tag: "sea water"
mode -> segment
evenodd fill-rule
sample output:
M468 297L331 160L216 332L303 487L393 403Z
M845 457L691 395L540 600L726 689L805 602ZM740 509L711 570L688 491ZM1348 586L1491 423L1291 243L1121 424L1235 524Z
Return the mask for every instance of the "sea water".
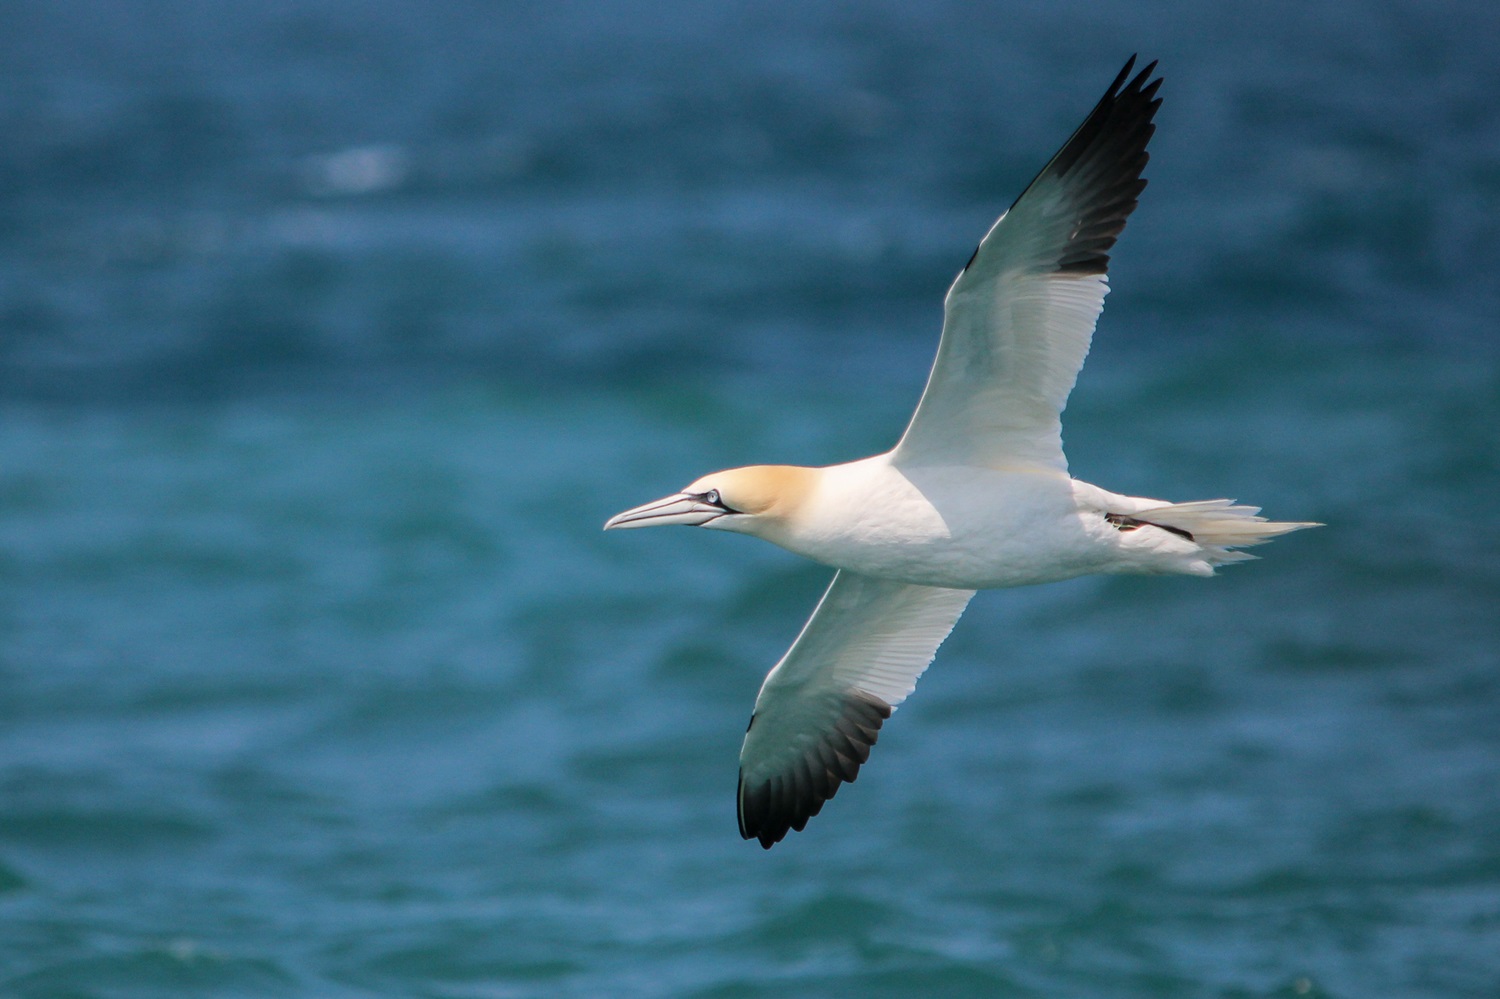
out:
M1498 18L1488 3L1292 5L636 4L13 4L0 13L0 965L0 996L45 997L1500 996L1500 291L1491 260L1500 231ZM1214 580L1101 578L979 596L852 786L770 853L736 835L736 753L758 684L804 622L830 573L754 540L681 529L603 535L603 519L721 467L756 462L834 463L889 448L914 406L936 343L946 282L1136 49L1166 76L1143 205L1116 249L1109 304L1064 424L1074 474L1118 491L1181 500L1227 496L1329 526L1281 539Z

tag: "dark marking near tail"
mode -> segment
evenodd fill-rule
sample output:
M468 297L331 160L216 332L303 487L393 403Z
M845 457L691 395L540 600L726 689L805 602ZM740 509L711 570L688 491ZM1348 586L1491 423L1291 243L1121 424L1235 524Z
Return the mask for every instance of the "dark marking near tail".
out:
M1173 526L1143 520L1120 514L1106 513L1105 520L1123 532L1135 530L1143 526L1152 526L1181 537L1190 541L1195 541L1194 536L1186 530Z

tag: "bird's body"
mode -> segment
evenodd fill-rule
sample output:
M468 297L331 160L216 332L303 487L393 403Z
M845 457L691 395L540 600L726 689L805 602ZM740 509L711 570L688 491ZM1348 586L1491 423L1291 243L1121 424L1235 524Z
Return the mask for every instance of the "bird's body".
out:
M998 469L949 465L902 467L885 454L817 470L795 518L728 522L723 529L753 534L795 553L836 568L913 584L977 590L1053 582L1093 573L1209 574L1223 555L1165 529L1124 531L1108 520L1171 506L1162 501L1117 495L1047 467Z
M741 833L768 848L807 821L865 761L883 722L910 693L976 590L1052 582L1094 573L1212 575L1216 566L1253 557L1236 550L1312 524L1266 520L1226 499L1176 503L1117 494L1071 477L1062 450L1059 418L1087 352L1107 289L1108 253L1137 203L1160 80L1148 82L1154 63L1131 79L1133 56L1083 124L986 235L947 293L942 337L925 392L901 441L888 453L828 467L754 466L705 475L681 492L616 515L605 528L685 524L754 535L839 571L791 649L764 679L741 752L739 815Z

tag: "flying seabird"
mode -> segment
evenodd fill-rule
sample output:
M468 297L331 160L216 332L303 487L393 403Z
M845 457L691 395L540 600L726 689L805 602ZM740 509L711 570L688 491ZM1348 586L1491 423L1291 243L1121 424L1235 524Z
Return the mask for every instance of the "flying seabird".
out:
M754 535L838 570L809 621L761 686L741 750L738 798L739 832L768 848L805 824L865 762L884 722L907 697L977 590L1051 582L1093 573L1212 575L1216 566L1254 557L1238 550L1315 523L1267 521L1254 508L1223 499L1175 503L1114 493L1071 477L1061 445L1060 416L1087 352L1108 287L1109 252L1138 202L1161 79L1151 79L1155 61L1132 78L1133 55L1084 122L985 236L947 293L940 344L924 393L903 436L890 452L829 467L753 466L707 474L676 494L617 514L604 529L683 524Z

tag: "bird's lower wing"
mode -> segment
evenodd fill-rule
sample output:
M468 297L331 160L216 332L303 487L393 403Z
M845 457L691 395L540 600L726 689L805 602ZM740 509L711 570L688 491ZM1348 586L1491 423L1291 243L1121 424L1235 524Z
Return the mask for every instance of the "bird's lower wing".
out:
M791 829L801 830L844 781L854 781L884 721L909 694L972 597L973 591L920 586L877 579L841 570L789 651L767 677L759 693L741 752L738 809L741 835L769 848Z
M938 353L921 401L893 457L898 464L1032 465L1066 470L1061 444L1060 415L1086 356L1106 292L1109 252L1145 186L1143 177L1160 79L1148 83L1154 63L1131 79L1132 58L1085 121L984 238L948 292Z

